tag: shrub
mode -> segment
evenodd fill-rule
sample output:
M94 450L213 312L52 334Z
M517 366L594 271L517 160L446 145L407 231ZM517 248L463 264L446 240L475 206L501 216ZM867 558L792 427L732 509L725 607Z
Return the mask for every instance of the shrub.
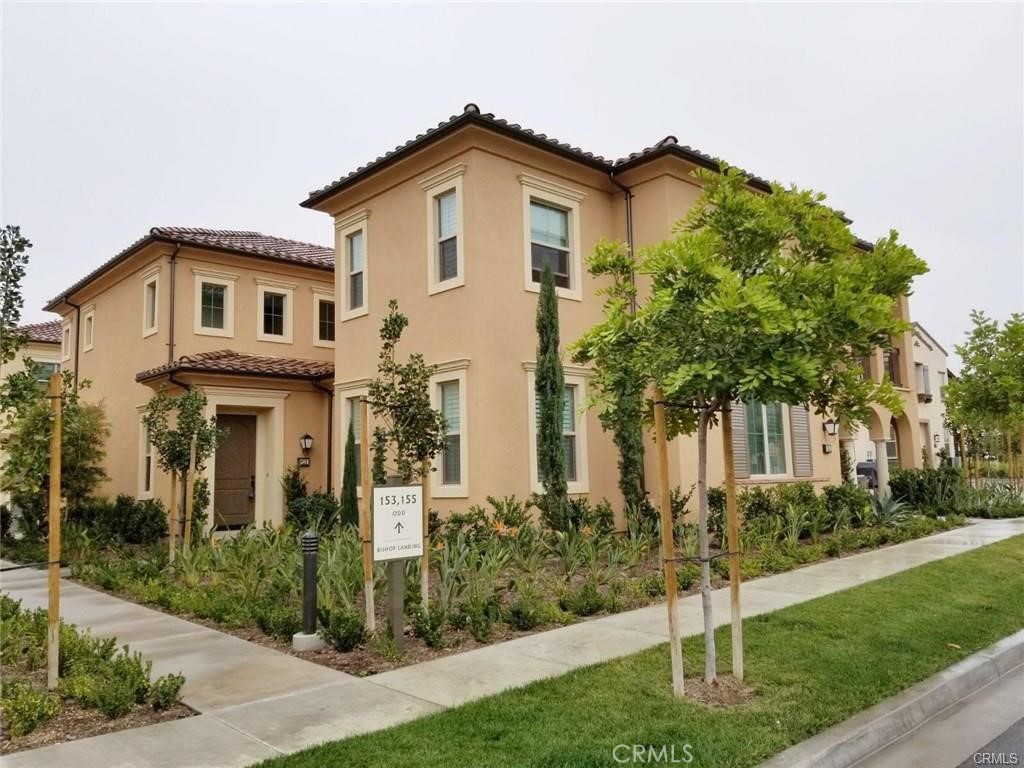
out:
M855 520L859 518L864 509L870 505L871 494L855 484L845 483L837 486L826 486L823 491L824 506L833 521L835 530L847 527Z
M415 636L420 638L431 648L444 648L443 630L446 620L446 613L440 606L436 606L424 611L420 606L413 612L413 632Z
M69 510L69 522L76 523L103 537L132 544L147 545L154 544L167 534L166 516L168 512L160 500L138 500L126 494L120 494L113 502L103 499L90 500L77 505L73 510Z
M181 691L185 681L184 675L178 674L167 674L156 679L151 685L149 698L152 708L158 711L168 709L181 703Z
M583 617L592 615L606 608L606 600L592 581L588 580L577 586L570 586L563 593L559 599L559 606L565 611Z
M891 474L889 483L891 496L895 499L916 508L924 514L937 515L953 510L957 492L962 483L962 479L959 469L949 466L936 468L910 469L894 469Z
M823 550L826 556L835 558L840 556L842 552L841 544L839 538L835 537L831 537L826 540L823 545Z
M529 631L542 623L544 614L543 601L536 594L520 594L514 601L509 604L506 610L506 619L510 626L521 631Z
M126 644L122 649L122 653L117 655L112 659L104 673L107 679L116 679L124 683L130 689L134 703L140 704L146 701L150 687L150 676L152 669L152 661L144 660L140 652L130 653L129 648Z
M320 635L329 644L336 649L343 652L349 652L365 641L366 637L366 630L363 618L356 611L343 609L327 610L320 609Z
M96 708L111 719L123 716L133 709L136 702L135 691L130 681L115 677L108 677L98 684L96 691Z
M723 579L728 580L730 575L729 560L728 556L716 557L711 561L710 565L712 573Z
M297 499L306 497L308 494L308 483L303 477L297 461L294 465L287 467L280 478L280 482L284 495L284 499L286 507L290 507L291 503Z
M9 537L11 530L13 515L7 504L0 504L0 539L5 539Z
M486 512L482 507L473 504L466 513L451 513L447 519L440 524L439 534L442 538L450 541L458 538L460 533L467 542L477 542L491 537L494 531L493 527L488 520Z
M60 709L60 703L57 696L35 690L25 683L18 681L4 683L0 704L7 728L11 736L22 736L31 732L58 713Z
M300 530L316 530L325 531L334 527L339 520L340 510L339 504L333 495L328 493L317 491L307 496L296 498L288 506L288 522Z
M686 590L692 587L700 578L700 569L695 563L686 563L677 570L677 586L679 590Z
M641 592L649 597L660 597L665 595L665 582L663 573L653 573L645 576L639 581L639 588Z
M739 494L738 503L745 523L768 518L780 514L773 498L765 489L759 486L745 489Z
M708 527L709 533L716 534L720 539L722 534L726 529L725 517L726 511L726 490L722 487L714 487L708 489L707 495L708 499Z
M282 640L288 640L303 628L300 613L296 606L285 600L277 600L264 600L254 606L252 613L258 627L267 635Z
M462 626L468 628L470 633L477 642L484 643L489 642L493 626L499 615L498 602L493 596L472 598L466 601L461 605L459 611L464 617L462 621Z
M495 523L500 523L506 527L518 529L530 525L530 515L529 511L532 505L530 501L520 501L514 494L500 499L488 495L487 500L493 509L493 519Z

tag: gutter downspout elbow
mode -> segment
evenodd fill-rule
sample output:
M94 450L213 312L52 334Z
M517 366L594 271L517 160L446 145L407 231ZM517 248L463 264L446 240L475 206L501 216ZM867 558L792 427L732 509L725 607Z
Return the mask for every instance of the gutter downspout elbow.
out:
M63 302L75 310L74 337L74 371L73 380L74 390L77 392L79 385L80 340L80 328L81 306L70 301L69 296L65 295Z

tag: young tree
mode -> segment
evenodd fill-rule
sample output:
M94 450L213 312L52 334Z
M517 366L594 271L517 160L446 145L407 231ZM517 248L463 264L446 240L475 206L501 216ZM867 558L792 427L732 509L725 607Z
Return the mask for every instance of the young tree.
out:
M222 434L215 417L205 418L206 398L199 390L191 389L176 397L171 397L163 386L148 402L143 417L143 423L157 456L158 465L165 471L172 473L172 482L180 481L185 489L188 474L193 471L199 477L208 459L213 455ZM208 503L208 490L203 482L196 482L193 491L193 498L189 501L186 516L196 508L196 501L205 497ZM177 510L172 507L170 514L173 518L169 527L171 534L170 540L172 547L176 533ZM186 518L185 525L190 528L192 521Z
M565 397L564 374L561 359L558 307L553 274L549 265L545 265L542 273L536 318L538 341L535 377L535 397L537 405L537 469L545 493L540 505L548 525L555 530L565 530L570 524L563 432Z
M849 423L866 421L872 400L899 412L900 398L887 380L878 385L863 378L860 368L848 362L891 344L891 338L908 327L896 314L897 301L908 292L913 278L927 268L892 232L867 252L861 251L842 216L823 204L824 195L773 185L771 195L752 192L741 172L726 167L721 174L702 170L695 174L704 191L694 208L676 225L671 239L643 251L637 260L621 248L606 243L590 261L590 272L612 278L603 320L574 345L576 359L612 369L598 375L597 402L607 408L611 398L602 383L616 375L633 376L639 386L661 387L667 404L668 436L698 434L698 514L705 635L705 681L716 680L716 662L710 594L707 481L707 435L724 407L737 400L814 406L818 411L834 413ZM650 277L651 287L633 318L626 315L633 292L631 271Z
M358 508L356 463L357 459L354 427L350 420L345 446L344 463L340 501L340 519L342 523L354 526L358 524Z
M379 356L378 375L368 386L370 407L379 424L374 429L372 442L373 458L372 476L375 484L383 484L387 480L389 460L393 462L394 473L406 484L422 475L423 462L436 456L444 447L445 422L442 414L431 406L429 381L435 369L425 364L422 354L413 353L405 364L396 361L396 348L409 321L407 317L399 312L397 300L389 301L389 314L384 320L380 333L382 348Z
M21 287L29 257L28 250L33 244L20 233L20 227L13 225L6 225L0 232L0 364L10 361L24 341L23 336L15 330L21 318L21 310L24 304Z
M50 443L53 421L51 404L47 392L37 384L35 366L30 364L27 369L10 374L0 386L0 399L6 404L5 419L6 435L2 444L7 456L0 473L0 483L11 493L12 501L21 509L23 528L29 535L42 533L45 528L46 496L49 481ZM81 402L79 391L90 387L86 379L75 388L72 374L64 371L62 378L62 422L61 495L67 502L68 513L73 513L90 501L101 483L108 478L102 464L110 430L102 405Z

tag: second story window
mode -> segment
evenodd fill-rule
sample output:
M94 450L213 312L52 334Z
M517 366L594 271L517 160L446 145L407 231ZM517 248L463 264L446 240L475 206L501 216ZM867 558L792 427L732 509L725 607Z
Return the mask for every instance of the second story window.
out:
M94 346L95 328L95 312L91 307L83 311L82 318L82 349L84 353L92 350Z
M61 345L61 357L62 361L66 361L71 358L72 336L71 324L70 321L66 321L62 324Z
M33 371L35 380L40 389L46 389L49 384L49 380L51 375L60 371L60 367L59 363L53 362L46 362L34 361L34 367Z
M364 234L361 229L348 235L346 239L348 279L348 310L355 310L363 308L365 299L364 293L365 285L365 259Z
M550 266L557 287L570 288L570 278L569 212L537 201L530 202L531 263L533 281L540 283L542 271L546 266Z
M327 300L320 300L318 303L318 340L334 342L335 338L335 306L333 301Z
M292 342L292 300L295 284L257 278L258 317L257 340L287 343Z
M234 337L234 287L238 276L226 273L193 269L195 276L195 295L194 332L200 335Z
M145 278L143 284L143 325L142 332L144 337L151 335L157 332L158 328L158 308L159 278L159 274L152 274Z
M437 269L439 282L455 279L458 275L458 251L456 194L455 190L451 190L435 198L437 221Z

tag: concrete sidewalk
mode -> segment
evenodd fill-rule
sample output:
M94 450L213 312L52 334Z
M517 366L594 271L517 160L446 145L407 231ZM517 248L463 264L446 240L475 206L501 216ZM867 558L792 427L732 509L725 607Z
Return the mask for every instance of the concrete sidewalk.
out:
M375 730L584 666L640 651L667 641L667 617L663 604L585 622L364 678L353 677L64 581L65 617L102 635L115 635L154 660L154 673L183 671L187 678L185 701L204 714L195 717L19 753L3 759L4 768L35 768L73 764L75 768L244 766L260 759ZM752 581L743 588L743 617L765 613L1024 533L1024 520L982 521L953 531ZM4 575L0 587L32 608L45 604L45 579L41 572L16 571ZM698 634L702 629L700 598L695 595L679 601L682 635ZM728 588L712 593L717 623L728 623Z

